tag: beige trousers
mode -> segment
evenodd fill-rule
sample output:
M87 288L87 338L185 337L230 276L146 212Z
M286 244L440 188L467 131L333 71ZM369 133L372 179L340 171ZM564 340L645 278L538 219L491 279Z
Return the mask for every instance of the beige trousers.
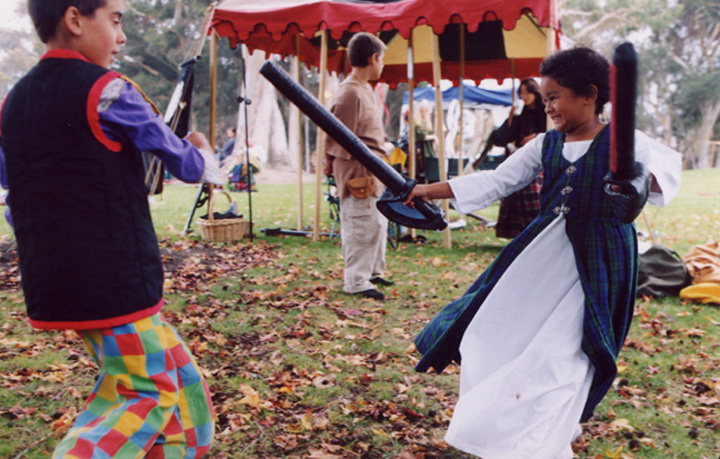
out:
M385 256L387 240L387 231L388 221L376 208L377 198L358 199L353 196L341 198L340 209L341 238L344 263L344 293L355 293L374 288L373 284L369 282L371 277L383 275L385 268Z

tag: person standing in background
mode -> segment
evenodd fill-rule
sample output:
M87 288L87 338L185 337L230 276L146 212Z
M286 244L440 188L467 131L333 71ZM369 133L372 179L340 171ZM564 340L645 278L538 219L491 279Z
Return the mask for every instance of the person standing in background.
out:
M521 147L541 133L546 132L547 117L539 85L533 78L528 78L522 81L518 90L518 95L524 104L521 114L514 117L512 111L507 122L508 131L505 140L506 153L508 157ZM540 207L539 195L542 184L542 172L536 179L520 190L500 200L500 208L497 223L495 228L497 237L512 239L521 233L533 220L538 215Z
M387 239L387 219L376 209L376 203L382 192L383 184L348 152L328 136L325 143L324 175L334 175L340 200L341 239L344 262L344 292L378 300L384 299L384 295L372 285L392 285L393 283L381 277L385 269L385 254ZM382 105L369 82L379 79L383 69L383 60L386 47L382 41L372 34L361 32L354 35L348 44L348 55L352 70L333 97L330 111L372 151L380 157L386 157Z

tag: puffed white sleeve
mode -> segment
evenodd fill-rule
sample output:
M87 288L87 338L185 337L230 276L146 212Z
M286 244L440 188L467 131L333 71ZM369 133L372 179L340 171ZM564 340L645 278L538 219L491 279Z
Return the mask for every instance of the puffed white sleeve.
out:
M659 207L663 207L669 203L679 191L681 181L682 161L680 153L649 137L640 131L635 131L635 150L636 160L644 164L648 169L652 175L653 185L650 189L658 187L660 191L650 191L648 201Z
M542 170L542 147L544 134L540 134L506 159L494 170L482 171L454 178L448 182L453 192L454 197L451 201L454 208L461 213L467 213L484 208L501 198L521 189L534 180Z

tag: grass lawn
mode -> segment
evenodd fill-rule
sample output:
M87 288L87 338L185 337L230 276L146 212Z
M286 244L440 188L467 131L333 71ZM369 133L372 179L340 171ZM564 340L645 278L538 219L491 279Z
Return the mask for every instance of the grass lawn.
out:
M413 368L418 358L411 341L429 319L447 303L460 296L507 243L469 218L465 229L452 231L452 249L442 247L442 233L421 232L429 241L424 244L401 243L397 250L387 249L388 277L397 283L384 289L387 299L379 303L342 294L342 259L339 239L315 241L299 236L264 236L260 228L295 228L297 220L297 185L261 185L252 198L255 240L229 244L207 243L181 235L198 187L172 184L151 206L166 268L166 318L179 330L206 373L217 413L215 444L208 458L470 458L442 441L457 397L459 366L452 365L442 375L414 373ZM720 307L667 298L657 300L639 299L631 332L619 360L620 373L611 390L584 428L584 438L573 446L578 458L656 458L717 459L720 455ZM0 275L0 437L0 458L47 458L72 421L94 383L97 370L73 332L44 332L32 330L27 323L7 223L0 221L0 260L6 268ZM684 255L692 246L720 238L720 169L684 172L682 192L664 209L648 207L636 225L652 239ZM304 185L304 225L312 225L315 212L313 184ZM327 203L321 202L321 230L328 231L332 224ZM243 214L248 214L247 193L231 193ZM494 220L498 207L493 205L479 213Z

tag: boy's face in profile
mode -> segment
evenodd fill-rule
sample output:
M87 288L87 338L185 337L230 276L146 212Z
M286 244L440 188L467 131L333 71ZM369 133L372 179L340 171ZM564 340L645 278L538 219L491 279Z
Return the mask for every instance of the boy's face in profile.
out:
M126 41L126 37L122 30L121 21L125 4L125 0L106 0L105 6L97 9L92 16L81 16L79 20L82 33L76 50L82 54L91 62L102 67L109 68L118 53L121 46Z

